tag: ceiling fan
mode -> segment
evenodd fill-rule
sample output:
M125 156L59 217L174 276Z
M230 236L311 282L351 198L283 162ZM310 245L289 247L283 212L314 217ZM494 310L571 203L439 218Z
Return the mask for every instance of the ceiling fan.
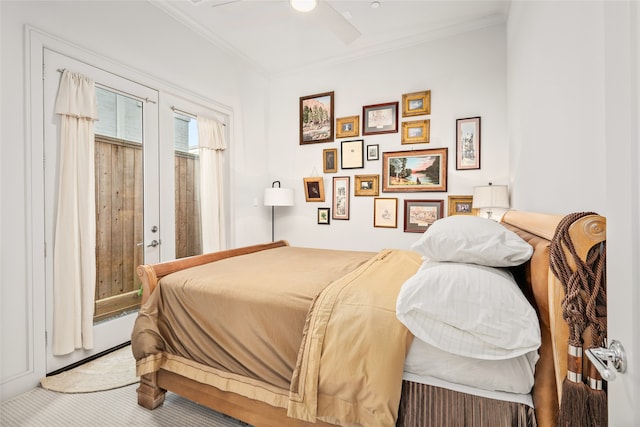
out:
M345 44L349 45L361 36L361 32L342 14L335 9L327 0L286 0L295 11L301 13L312 13L311 17L320 21L328 28ZM221 7L248 0L221 0L219 1L213 1L211 7ZM190 0L196 4L204 0Z

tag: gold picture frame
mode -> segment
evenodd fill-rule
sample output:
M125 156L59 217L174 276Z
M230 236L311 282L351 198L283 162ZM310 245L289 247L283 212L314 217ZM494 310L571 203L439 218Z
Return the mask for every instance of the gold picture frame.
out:
M447 192L447 181L448 147L443 148L390 152L383 152L382 192Z
M324 186L323 177L308 177L303 179L304 184L305 198L306 202L325 202Z
M368 175L355 175L354 178L355 179L354 186L354 196L379 196L379 180L380 176L375 174L370 174Z
M338 153L337 148L333 148L329 149L323 149L323 173L333 173L337 172L338 168L338 161L337 163Z
M397 228L397 212L398 198L374 198L374 227L389 228Z
M336 118L336 138L356 137L359 136L359 121L360 117L358 115L354 116Z
M430 106L431 90L424 91L402 94L402 117L407 117L423 115L427 115L431 113L431 104Z
M408 121L402 122L402 131L401 144L405 144L430 143L430 120L415 120L413 121Z
M453 195L448 197L448 216L459 215L478 215L478 209L472 208L473 200L473 195Z

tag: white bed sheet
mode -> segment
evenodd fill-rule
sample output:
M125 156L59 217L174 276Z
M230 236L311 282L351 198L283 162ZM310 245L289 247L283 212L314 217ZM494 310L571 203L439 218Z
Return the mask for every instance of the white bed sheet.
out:
M405 360L403 379L415 382L442 387L457 391L494 399L523 403L533 407L532 398L530 394L534 381L535 364L539 357L537 351L531 352L513 359L503 360L484 360L468 358L443 351L415 337Z

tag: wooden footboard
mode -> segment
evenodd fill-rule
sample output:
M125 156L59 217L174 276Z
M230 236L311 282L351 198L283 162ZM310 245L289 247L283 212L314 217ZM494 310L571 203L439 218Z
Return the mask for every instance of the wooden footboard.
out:
M141 379L141 384L137 391L139 404L148 409L154 409L163 403L166 390L170 390L179 395L209 408L257 427L330 427L335 425L319 421L311 423L287 417L287 409L277 407L230 392L222 391L217 388L185 378L175 373L162 369L152 374L144 375Z
M213 262L228 258L285 246L289 245L287 241L281 240L276 242L256 245L216 252L199 255L161 263L153 265L141 265L137 267L137 273L142 283L142 299L141 303L144 304L156 287L159 280L166 275L188 268Z

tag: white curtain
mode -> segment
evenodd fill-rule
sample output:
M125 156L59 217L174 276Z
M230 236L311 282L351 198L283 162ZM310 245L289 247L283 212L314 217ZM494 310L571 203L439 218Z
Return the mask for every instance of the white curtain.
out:
M53 263L54 276L53 341L53 355L68 354L79 348L93 349L93 322L96 273L96 242L94 148L94 120L98 117L94 82L85 76L65 70L62 75L54 112L60 115L60 146L59 151L57 209L55 224Z
M224 125L218 121L199 116L197 117L199 144L200 166L200 188L201 222L203 253L211 252L226 249L224 202L224 181L223 177L224 165L224 151L226 147L226 141L224 129Z

